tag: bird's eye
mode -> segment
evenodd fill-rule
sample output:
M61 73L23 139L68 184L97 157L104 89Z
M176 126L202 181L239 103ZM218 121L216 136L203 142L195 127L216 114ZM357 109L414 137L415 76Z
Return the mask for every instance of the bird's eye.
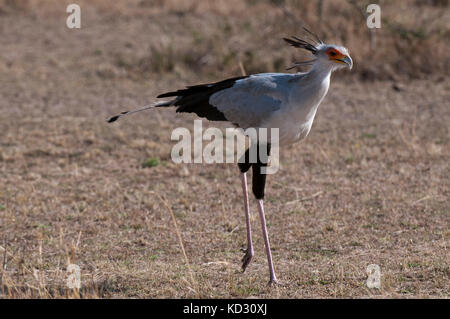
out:
M336 52L332 51L330 51L329 54L331 56L336 56Z

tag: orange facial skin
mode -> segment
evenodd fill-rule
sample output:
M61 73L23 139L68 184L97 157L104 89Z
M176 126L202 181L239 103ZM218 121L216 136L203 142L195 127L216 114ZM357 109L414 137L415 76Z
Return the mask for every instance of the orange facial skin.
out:
M326 53L328 55L329 59L339 63L346 64L344 61L342 61L346 56L339 51L333 48L331 48L327 50Z

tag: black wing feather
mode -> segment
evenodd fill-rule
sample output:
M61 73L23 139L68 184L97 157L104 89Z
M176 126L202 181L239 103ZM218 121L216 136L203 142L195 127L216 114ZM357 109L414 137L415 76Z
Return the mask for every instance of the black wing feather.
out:
M225 89L232 87L236 81L248 77L246 76L240 76L214 83L189 86L184 89L165 93L157 96L157 98L178 97L178 99L171 105L178 106L176 112L194 113L211 121L228 121L222 112L208 102L211 95Z

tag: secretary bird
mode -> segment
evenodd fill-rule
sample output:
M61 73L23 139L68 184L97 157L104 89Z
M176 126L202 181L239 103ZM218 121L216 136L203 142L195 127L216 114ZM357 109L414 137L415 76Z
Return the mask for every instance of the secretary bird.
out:
M275 128L279 129L279 146L290 145L300 141L306 137L310 130L318 107L328 91L331 72L341 68L352 68L353 62L346 48L341 46L323 43L318 36L305 29L305 31L314 36L314 40L310 39L304 40L297 37L283 38L286 42L294 47L307 50L315 56L312 60L294 63L293 68L300 65L311 65L309 72L292 74L282 73L266 73L235 77L214 83L191 86L157 96L157 98L172 98L171 100L150 105L134 111L124 112L110 118L108 122L115 122L119 117L156 107L177 107L176 112L194 113L211 121L227 121L242 129L254 128L257 130L261 128L270 129ZM268 166L268 159L258 152L256 160L251 161L248 148L244 155L245 159L238 164L241 175L246 220L247 240L247 247L242 262L242 268L244 272L254 256L249 210L246 172L252 167L252 190L257 202L264 240L270 275L269 285L278 283L274 270L263 205L266 176L264 168ZM264 147L270 152L270 143L266 140Z

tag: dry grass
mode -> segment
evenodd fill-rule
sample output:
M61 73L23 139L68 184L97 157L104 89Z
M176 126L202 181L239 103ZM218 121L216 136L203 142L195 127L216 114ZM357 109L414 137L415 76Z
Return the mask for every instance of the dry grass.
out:
M94 1L79 1L82 8L82 30L68 30L65 26L65 1L4 1L0 1L0 97L1 104L0 175L0 294L6 298L216 297L302 298L307 297L449 297L449 141L448 28L448 1L381 1L385 21L397 27L383 27L377 35L378 50L370 52L369 39L356 10L346 0L324 1L323 26L318 28L316 11L315 1L278 1L277 6L267 1ZM357 66L354 72L334 74L330 92L320 109L308 140L281 152L282 170L268 180L266 206L276 271L288 285L270 290L261 234L256 213L253 217L256 257L245 274L240 273L241 247L245 246L245 221L236 166L230 165L175 165L170 159L170 132L178 126L192 127L194 117L175 115L173 110L160 110L107 125L104 119L125 107L147 104L155 95L169 89L240 74L240 63L249 72L282 71L299 53L280 43L281 36L298 33L298 19L327 37L348 46ZM81 267L83 287L78 291L66 288L66 266L72 262ZM369 290L365 285L367 265L374 263L381 266L382 289ZM294 16L287 16L280 3Z

